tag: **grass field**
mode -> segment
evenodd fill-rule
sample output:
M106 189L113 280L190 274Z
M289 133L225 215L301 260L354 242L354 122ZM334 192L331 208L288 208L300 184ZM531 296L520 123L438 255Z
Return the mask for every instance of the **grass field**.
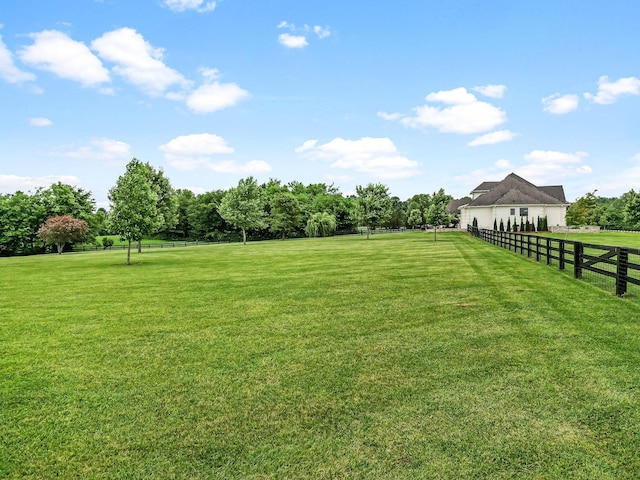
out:
M441 233L436 244L429 233L376 235L369 241L359 236L150 250L131 255L135 265L124 266L125 252L113 251L0 259L0 478L144 478L297 479L540 478L629 479L640 476L640 306L462 233Z

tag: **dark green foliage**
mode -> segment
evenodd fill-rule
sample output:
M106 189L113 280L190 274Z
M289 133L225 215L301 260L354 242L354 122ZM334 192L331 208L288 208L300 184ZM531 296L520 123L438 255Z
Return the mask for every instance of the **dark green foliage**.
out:
M478 222L476 217L474 217L472 223L472 227L474 228L478 228Z
M499 226L499 231L503 232L504 230L505 232L505 228L503 220L501 218Z
M106 249L112 247L114 243L114 240L111 238L107 237L103 237L102 240L102 245L103 249Z
M271 209L269 217L269 221L270 229L273 233L280 234L283 241L287 234L300 226L302 215L300 204L295 196L289 192L279 192L271 198Z
M187 208L187 217L189 228L189 235L191 239L213 241L220 239L227 232L233 228L220 214L218 210L225 193L222 189L202 194L190 200L190 204Z
M509 216L507 223L506 230L507 232L511 232L512 229L511 224L511 219Z
M499 230L498 229L497 219L494 218L493 226L493 230L495 231Z
M597 219L595 218L597 210L597 198L594 191L586 194L574 202L568 207L566 215L566 221L567 225L578 226L582 225L597 224Z
M19 191L14 194L0 195L0 256L25 255L44 252L44 248L37 236L37 231L46 219L46 210L39 195L29 195Z

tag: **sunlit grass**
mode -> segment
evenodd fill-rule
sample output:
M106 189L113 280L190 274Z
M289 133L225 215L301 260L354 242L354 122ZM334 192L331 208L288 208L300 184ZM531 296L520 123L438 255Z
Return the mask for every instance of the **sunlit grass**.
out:
M127 267L123 251L0 259L0 346L0 477L17 478L539 478L634 478L640 470L640 394L640 307L555 271L460 233L441 233L436 243L428 232L385 235L265 242L144 251Z

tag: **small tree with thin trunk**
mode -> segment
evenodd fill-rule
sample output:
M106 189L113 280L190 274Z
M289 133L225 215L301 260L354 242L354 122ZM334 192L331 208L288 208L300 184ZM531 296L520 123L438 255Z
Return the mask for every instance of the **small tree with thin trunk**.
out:
M65 244L70 242L79 241L85 238L89 230L88 224L86 221L68 216L57 216L47 219L40 228L37 233L40 238L45 244L56 245L58 253L62 255L63 249Z
M119 235L128 242L127 255L127 265L130 265L131 244L142 239L144 235L150 233L162 223L157 211L157 195L153 190L151 183L148 177L146 167L135 158L127 165L125 174L119 177L115 186L110 189L108 197L112 204L109 221L112 232Z

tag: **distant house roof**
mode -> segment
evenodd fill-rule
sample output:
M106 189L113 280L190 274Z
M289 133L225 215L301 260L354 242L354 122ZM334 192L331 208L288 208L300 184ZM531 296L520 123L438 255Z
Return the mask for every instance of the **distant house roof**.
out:
M456 199L453 200L448 204L447 209L449 214L459 213L459 207L460 207L467 204L471 201L471 199L467 197L468 198Z
M473 191L475 192L492 185L486 192L468 203L469 207L497 205L509 205L516 204L527 205L538 204L551 205L555 204L560 205L567 203L565 198L564 191L562 186L552 186L538 187L515 174L511 173L500 182L484 182Z
M497 186L500 182L492 181L488 181L482 183L471 192L471 193L482 192L487 192Z

